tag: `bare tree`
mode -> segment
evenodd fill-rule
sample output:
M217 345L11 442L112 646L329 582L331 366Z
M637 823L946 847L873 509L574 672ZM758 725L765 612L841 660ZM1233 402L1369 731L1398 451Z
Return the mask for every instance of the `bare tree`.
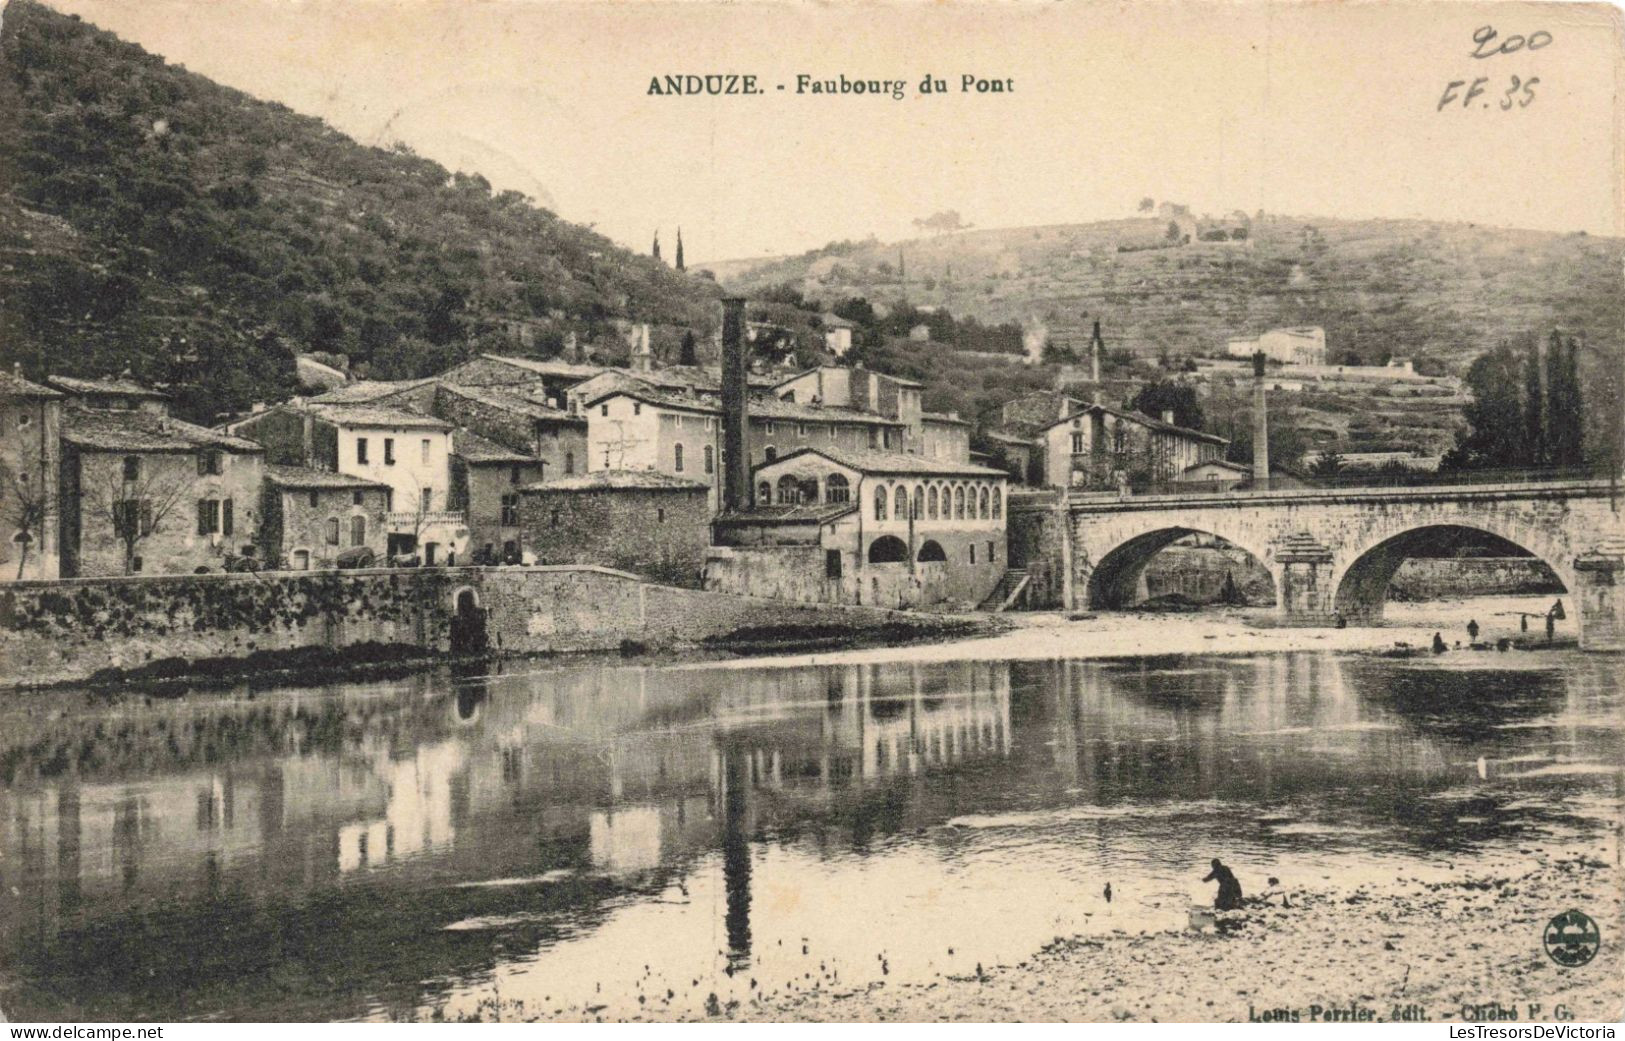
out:
M612 424L616 430L616 436L602 441L598 444L604 454L604 469L624 469L626 462L626 456L635 448L645 443L646 438L632 436L627 432L625 420L613 420Z
M124 573L133 574L137 550L143 540L158 532L192 485L191 480L182 473L174 472L166 474L150 460L137 458L135 467L121 466L108 468L101 481L88 490L86 497L91 513L108 522L124 548Z
M0 490L5 508L2 516L6 527L12 530L11 542L20 546L16 579L21 580L24 576L31 549L38 540L49 519L55 515L56 509L43 474L37 482L28 473L15 473L0 465Z

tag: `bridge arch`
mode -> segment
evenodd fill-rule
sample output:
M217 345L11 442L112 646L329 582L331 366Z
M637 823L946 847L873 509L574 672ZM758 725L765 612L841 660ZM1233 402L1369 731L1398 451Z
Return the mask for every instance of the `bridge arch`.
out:
M1332 574L1333 607L1350 624L1376 624L1382 620L1389 586L1400 566L1408 559L1441 555L1439 551L1466 542L1486 546L1506 556L1530 556L1550 567L1568 595L1578 589L1570 552L1532 528L1520 529L1476 520L1472 524L1452 520L1416 523L1398 530L1380 533L1342 556Z
M1278 603L1280 595L1280 575L1269 554L1245 540L1207 527L1167 526L1134 534L1117 543L1100 556L1088 573L1084 588L1084 601L1090 609L1116 609L1130 606L1140 596L1145 569L1157 554L1184 536L1201 534L1220 539L1250 555L1270 576L1273 597L1272 602Z

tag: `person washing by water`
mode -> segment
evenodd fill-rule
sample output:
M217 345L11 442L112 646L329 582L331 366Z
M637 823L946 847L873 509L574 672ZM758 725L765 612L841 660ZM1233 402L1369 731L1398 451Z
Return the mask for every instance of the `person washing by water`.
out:
M1432 651L1436 654L1444 653L1448 648L1442 639L1442 635L1438 632L1434 632L1432 640Z
M1466 628L1469 635L1470 642L1476 642L1480 630L1476 619L1470 619Z
M1217 881L1219 886L1214 905L1216 910L1233 910L1241 908L1243 899L1242 889L1233 872L1218 859L1214 858L1211 862L1211 871L1202 882Z

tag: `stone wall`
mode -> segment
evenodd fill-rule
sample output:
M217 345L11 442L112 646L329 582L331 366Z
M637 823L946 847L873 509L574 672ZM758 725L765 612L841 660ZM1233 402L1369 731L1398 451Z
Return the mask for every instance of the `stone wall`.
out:
M755 628L850 628L855 634L882 624L930 625L933 619L876 608L796 603L654 584L632 574L595 566L446 568L141 577L13 584L0 591L0 686L78 682L105 668L134 668L165 658L245 657L255 651L316 647L340 648L368 642L416 647L430 653L448 652L457 602L468 593L483 615L488 647L498 653L547 653L622 649L630 643L650 648L678 647Z
M1026 570L1029 577L1027 603L1034 608L1057 609L1063 606L1064 596L1063 539L1068 526L1055 507L1056 492L1012 496L1007 516L1008 568Z
M1424 600L1443 597L1564 593L1562 582L1548 565L1534 557L1465 557L1461 558L1411 558L1401 565L1389 585L1389 598L1399 600Z
M656 488L624 488L553 490L545 484L529 486L521 493L520 518L524 549L534 553L538 564L551 565L601 563L663 581L686 585L699 585L711 532L707 489L702 487Z

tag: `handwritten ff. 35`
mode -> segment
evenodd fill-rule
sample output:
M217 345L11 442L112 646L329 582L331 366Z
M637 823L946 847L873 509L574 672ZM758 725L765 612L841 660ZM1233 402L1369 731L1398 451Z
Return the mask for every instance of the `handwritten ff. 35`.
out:
M1447 107L1468 109L1476 106L1488 109L1493 103L1502 111L1528 107L1535 99L1534 86L1540 82L1540 77L1531 76L1526 79L1511 73L1505 81L1489 76L1480 76L1467 80L1452 80L1446 85L1435 110L1443 112ZM1553 43L1552 34L1544 30L1538 30L1527 35L1517 34L1500 37L1494 26L1486 25L1476 29L1472 36L1475 45L1469 56L1476 60L1493 59L1523 51L1534 52Z

